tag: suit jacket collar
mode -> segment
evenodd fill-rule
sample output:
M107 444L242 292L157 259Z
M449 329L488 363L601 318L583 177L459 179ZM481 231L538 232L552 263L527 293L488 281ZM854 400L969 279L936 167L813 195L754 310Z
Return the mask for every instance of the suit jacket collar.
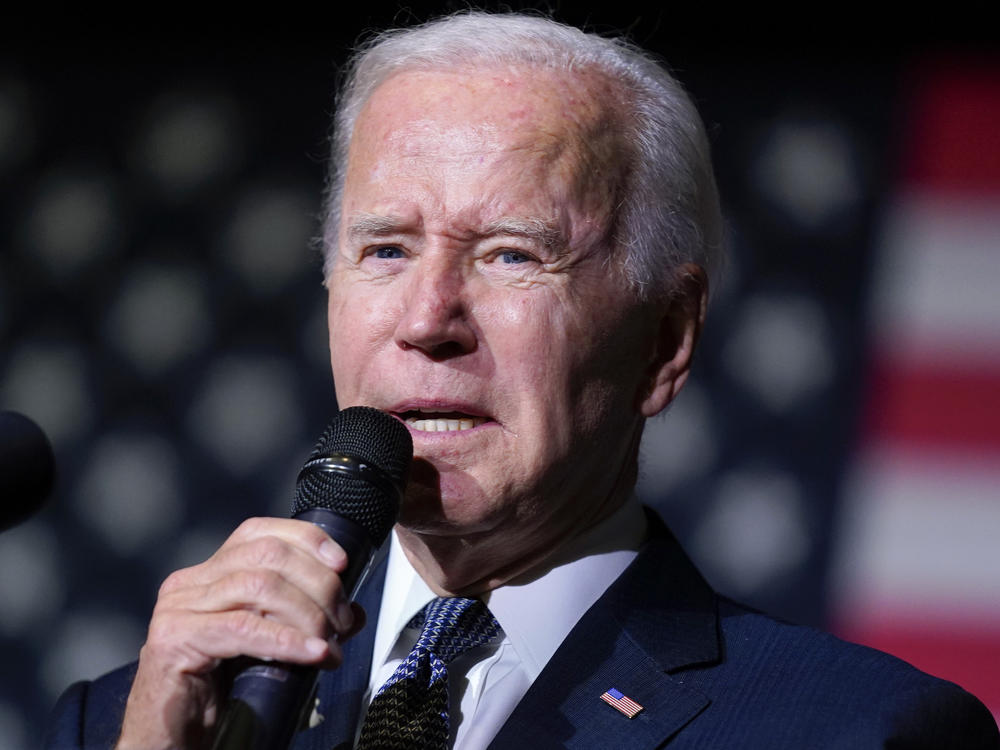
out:
M720 655L720 641L716 595L687 556L670 531L656 514L649 511L650 539L632 565L607 592L610 608L608 612L621 626L624 632L632 636L667 673L697 664L718 662Z

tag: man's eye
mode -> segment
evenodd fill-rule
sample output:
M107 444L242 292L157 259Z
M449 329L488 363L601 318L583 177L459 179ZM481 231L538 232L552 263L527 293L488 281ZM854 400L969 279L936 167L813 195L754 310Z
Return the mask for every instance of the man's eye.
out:
M531 261L531 257L525 254L516 251L508 250L501 253L500 257L503 263L508 264L519 264Z
M394 246L383 246L376 249L374 253L374 257L381 259L399 259L404 257L402 249Z

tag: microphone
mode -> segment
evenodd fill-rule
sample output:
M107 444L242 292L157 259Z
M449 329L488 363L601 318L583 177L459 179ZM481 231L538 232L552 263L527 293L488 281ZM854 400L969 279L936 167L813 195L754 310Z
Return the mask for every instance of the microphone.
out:
M401 421L371 407L350 407L340 412L330 423L297 477L292 517L317 524L346 551L349 567L339 576L350 599L366 574L377 551L394 525L413 452L411 435ZM245 667L235 676L212 750L286 750L308 707L319 672L314 666L284 664L243 658Z
M41 428L28 417L14 411L1 411L0 416L0 498L4 498L0 506L0 532L23 521L40 509L53 487L55 476L55 461L51 445Z

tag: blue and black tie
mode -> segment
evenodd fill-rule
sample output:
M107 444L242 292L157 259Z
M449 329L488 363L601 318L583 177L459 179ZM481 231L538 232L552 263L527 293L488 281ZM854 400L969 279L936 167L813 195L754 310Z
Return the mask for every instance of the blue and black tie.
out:
M363 726L357 750L444 750L447 746L450 731L448 702L447 665L461 654L490 642L502 632L499 624L480 600L462 598L436 598L411 620L409 627L422 627L422 631L414 647L373 699Z

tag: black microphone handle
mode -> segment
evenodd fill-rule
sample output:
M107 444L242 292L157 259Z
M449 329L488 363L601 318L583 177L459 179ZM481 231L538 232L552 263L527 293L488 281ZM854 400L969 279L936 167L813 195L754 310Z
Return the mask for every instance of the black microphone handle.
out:
M244 666L234 680L214 741L213 750L287 750L295 731L307 718L318 674L318 668L304 665L290 665L277 662L243 658ZM350 599L369 571L377 549L365 528L353 521L324 508L312 508L296 514L294 518L315 523L343 548L348 558L348 567L340 576L345 591Z

